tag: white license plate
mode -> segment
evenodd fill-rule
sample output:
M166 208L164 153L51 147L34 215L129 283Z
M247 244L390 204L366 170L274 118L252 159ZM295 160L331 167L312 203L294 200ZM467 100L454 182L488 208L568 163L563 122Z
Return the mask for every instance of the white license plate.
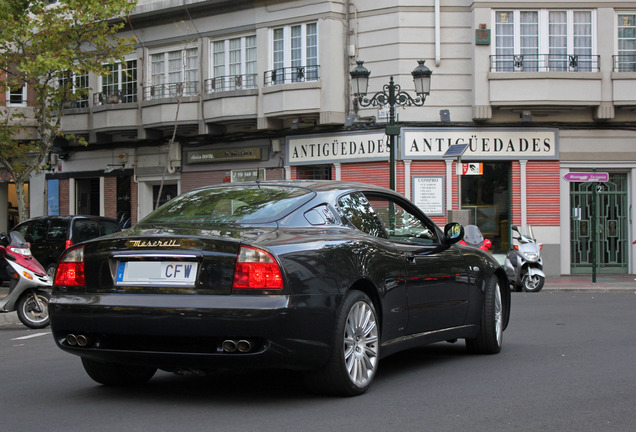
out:
M198 262L171 261L123 261L118 263L116 278L116 285L125 285L129 284L144 285L180 285L193 286L196 280Z

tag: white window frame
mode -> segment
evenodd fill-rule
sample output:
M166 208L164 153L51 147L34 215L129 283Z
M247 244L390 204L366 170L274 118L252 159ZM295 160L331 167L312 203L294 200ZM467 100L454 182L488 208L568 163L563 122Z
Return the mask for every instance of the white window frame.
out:
M74 73L73 72L69 78L62 78L65 79L70 79L72 83L71 89L71 93L74 94L76 93L78 89L91 91L89 74L86 72L81 74ZM81 99L67 101L68 105L72 104L76 108L87 108L89 105L89 96L88 91L85 96ZM86 86L84 87L78 87L77 84L80 78L85 80Z
M320 58L319 29L318 21L310 21L312 22L298 23L270 28L269 33L269 45L270 49L269 70L285 69L285 70L294 66L291 62L298 60L292 58L292 28L297 27L301 27L301 48L300 67L314 66L318 67ZM307 65L307 25L316 25L316 48L315 65ZM275 65L274 52L274 38L275 32L280 29L283 31L283 61L282 65ZM289 81L286 77L281 80L280 78L273 79L272 84L291 82L297 82L293 77ZM310 77L306 72L304 81L316 81L319 74L314 71L315 78Z
M21 102L19 103L12 103L11 100L11 95L14 94L18 94L12 92L11 88L8 88L6 92L6 106L11 107L26 107L27 105L27 84L23 83L21 87L21 95L22 93Z
M185 87L182 90L184 96L193 96L199 93L199 89L201 77L201 50L197 44L189 44L185 45L177 45L153 49L148 52L146 81L151 84L148 92L144 95L146 99L152 99L172 97L176 97L178 92L177 84L185 83ZM179 71L171 71L169 67L171 59L169 53L180 52L181 67ZM153 57L163 55L162 63L164 65L162 74L153 74ZM186 62L188 54L192 50L196 50L196 68L188 68ZM186 80L186 77L190 71L196 71L196 80ZM180 77L179 81L170 81L170 73L179 73ZM153 82L154 76L162 76L161 82Z
M257 81L256 77L258 73L257 66L257 46L255 34L247 34L239 36L221 39L210 40L209 49L209 75L211 78L207 87L206 85L206 92L210 93L218 91L245 89L257 88ZM231 41L240 40L240 70L239 74L231 73L231 47ZM223 43L224 47L223 56L224 60L222 65L215 65L215 44ZM224 70L223 74L218 76L214 73L217 67L222 66ZM253 50L256 54L253 60L248 60L248 50ZM254 43L253 47L247 45L248 40L252 40ZM248 71L248 65L253 64L253 72Z
M633 16L636 24L636 10L626 10L624 11L616 11L614 20L615 26L615 33L614 37L615 43L615 49L614 51L617 56L624 55L628 56L632 55L636 56L636 49L629 53L621 52L619 44L619 17L623 15ZM636 64L631 63L627 62L628 63L620 63L614 65L614 70L618 72L636 72Z
M567 55L573 54L574 50L574 12L589 12L591 15L591 55L594 56L598 54L597 45L598 36L597 13L596 9L526 9L500 8L492 10L492 20L494 32L494 42L491 47L491 55L497 55L497 32L496 19L499 12L512 12L514 15L514 55L520 54L521 48L521 21L520 16L522 12L538 12L538 55L545 55L550 53L550 39L549 24L550 12L566 12L567 18Z
M107 84L104 76L99 76L99 88L105 103L112 103L121 102L125 103L130 102L136 102L138 93L137 88L139 81L139 63L136 58L133 56L129 58L125 58L123 62L119 61L111 63L117 65L117 91L121 94L119 99L115 100L113 97L118 95L106 95L104 89ZM133 95L124 95L123 92L124 88L123 87L124 73L125 67L123 67L125 63L131 62L132 61L137 61L135 68L136 72L135 87L135 91ZM106 64L103 66L109 66L110 64ZM135 96L131 98L128 96Z

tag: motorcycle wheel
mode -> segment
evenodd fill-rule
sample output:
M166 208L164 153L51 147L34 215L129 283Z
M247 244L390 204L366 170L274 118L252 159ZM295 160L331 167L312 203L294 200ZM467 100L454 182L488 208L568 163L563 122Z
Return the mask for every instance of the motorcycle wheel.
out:
M544 277L538 275L530 276L527 274L525 274L522 280L522 287L525 292L539 292L543 288L545 280Z
M29 291L20 297L17 304L17 315L21 322L26 326L33 329L39 329L48 326L50 322L49 317L49 303L50 295L43 291L37 291L37 298L34 291Z

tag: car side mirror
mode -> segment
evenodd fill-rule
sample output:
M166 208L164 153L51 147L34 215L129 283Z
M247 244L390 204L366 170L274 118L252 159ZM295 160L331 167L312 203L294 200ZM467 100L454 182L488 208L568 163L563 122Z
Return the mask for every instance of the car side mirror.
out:
M463 239L464 235L464 227L460 224L456 222L452 222L445 225L444 232L444 236L445 242L449 245L455 244Z

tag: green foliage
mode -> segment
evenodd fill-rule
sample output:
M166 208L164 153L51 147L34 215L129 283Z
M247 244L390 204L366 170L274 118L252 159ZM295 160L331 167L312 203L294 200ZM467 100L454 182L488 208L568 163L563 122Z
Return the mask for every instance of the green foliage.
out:
M47 0L0 0L0 51L3 55L0 66L0 90L5 92L9 87L26 83L30 95L34 95L27 108L0 107L0 163L12 173L17 186L27 181L33 172L41 167L56 138L63 135L60 125L60 120L64 113L64 104L81 95L71 92L72 80L67 78L88 73L99 74L105 71L104 65L119 60L134 50L134 39L118 37L118 32L125 27L128 14L136 7L137 0L62 0L50 5ZM25 123L25 110L31 120L30 124ZM26 209L24 214L20 204L20 218L26 217ZM71 136L66 137L71 140L82 142Z

